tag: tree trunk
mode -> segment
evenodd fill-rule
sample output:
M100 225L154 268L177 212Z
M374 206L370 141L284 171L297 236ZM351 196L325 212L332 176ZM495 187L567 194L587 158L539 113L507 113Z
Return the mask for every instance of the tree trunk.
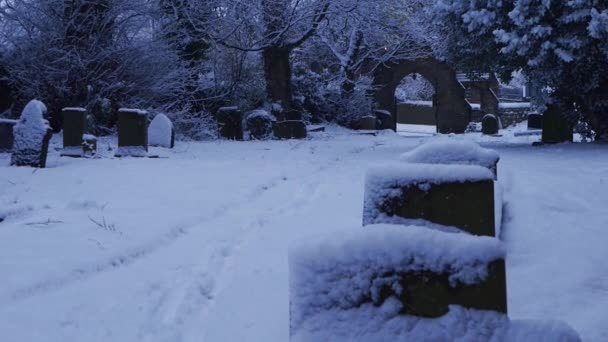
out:
M290 49L277 47L270 47L262 51L263 57L267 96L271 102L280 104L285 109L291 109L292 103L292 94L291 79L292 77L290 61Z

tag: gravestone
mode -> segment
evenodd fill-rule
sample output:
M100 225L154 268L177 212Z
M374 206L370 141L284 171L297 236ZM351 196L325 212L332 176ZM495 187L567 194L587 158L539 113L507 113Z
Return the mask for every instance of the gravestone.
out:
M148 129L149 145L153 146L169 148L173 148L175 143L175 134L173 125L170 119L166 115L162 114L157 114L150 124Z
M563 117L559 108L555 105L549 104L546 110L542 116L543 117L543 121L542 142L549 144L567 142L573 142L573 129L569 122Z
M264 110L255 110L248 115L246 120L246 124L249 131L250 139L255 140L266 140L272 138L274 133L272 124L276 122L276 118L271 114Z
M118 148L115 154L116 157L143 157L147 156L148 147L147 112L139 109L133 109L121 108L118 112Z
M310 315L315 315L326 310L356 310L365 305L378 308L388 300L397 301L401 304L398 314L428 318L438 318L448 313L450 305L458 305L467 308L507 314L507 296L504 248L498 239L435 231L416 226L402 227L391 225L377 225L363 231L359 228L337 235L329 241L304 242L290 251L291 326L297 326Z
M64 108L62 111L63 118L62 122L63 128L63 149L60 156L77 157L81 157L84 155L83 136L86 130L86 110L83 108Z
M543 129L543 115L538 113L532 113L528 114L528 129Z
M445 139L437 139L419 146L408 152L401 155L400 160L408 163L425 164L440 164L449 165L453 164L466 165L478 165L489 169L497 180L498 164L500 158L499 154L494 150L483 148L475 142L469 140L452 138Z
M492 114L486 114L482 119L482 133L485 135L493 135L498 134L500 127L500 121L498 117L496 115Z
M11 159L11 165L18 166L28 166L42 168L46 167L49 142L52 136L52 131L47 120L43 118L47 110L45 105L41 102L36 100L31 100L25 107L19 120L15 125L13 130L14 138L14 142Z
M465 231L471 234L495 237L495 218L494 175L486 168L474 165L401 164L392 166L371 169L367 175L364 200L363 224L395 223L426 222L431 226L452 227Z
M93 135L88 134L84 134L83 137L83 147L84 155L87 156L95 156L97 153L97 137Z
M9 152L13 149L14 139L13 129L18 120L0 119L0 152Z
M378 127L376 127L380 130L386 130L388 129L393 130L394 128L394 122L393 117L389 111L385 110L377 110L376 109L375 114L377 121Z
M359 130L376 130L377 128L377 120L376 116L365 116L361 118L357 121L357 126Z
M218 127L219 136L225 139L236 140L243 140L243 126L242 128L243 115L241 111L236 107L222 107L217 111L216 115L216 119Z
M273 122L273 129L275 137L279 139L305 139L307 136L307 130L305 122L301 120L285 120L287 121Z

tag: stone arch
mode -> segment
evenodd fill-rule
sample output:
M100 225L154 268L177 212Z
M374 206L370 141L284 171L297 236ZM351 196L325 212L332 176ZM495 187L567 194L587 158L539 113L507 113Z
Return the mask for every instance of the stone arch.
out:
M393 62L384 64L377 67L374 72L374 98L379 109L389 110L396 119L396 113L395 91L403 79L410 74L418 73L432 83L435 89L433 104L436 109L437 132L442 133L463 133L471 119L471 107L466 100L465 87L457 80L455 71L445 63L432 59L419 59L421 60ZM397 121L393 119L395 131Z

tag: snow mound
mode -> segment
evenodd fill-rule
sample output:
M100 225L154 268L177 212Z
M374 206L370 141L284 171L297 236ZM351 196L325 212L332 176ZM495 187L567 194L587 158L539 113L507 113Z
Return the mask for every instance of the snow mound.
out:
M409 152L402 154L400 159L405 162L414 163L437 164L453 164L476 165L492 168L499 160L499 154L495 151L483 148L473 141L456 139L438 139L437 141L433 141L420 146Z
M464 234L450 234L415 226L407 227L383 224L362 227L320 240L304 242L290 249L290 280L291 320L292 328L296 328L306 320L320 313L335 309L344 310L355 309L363 303L365 298L378 298L380 289L387 283L380 281L383 274L427 271L439 274L448 274L451 286L476 284L485 279L488 274L487 264L505 257L505 252L499 240L488 237L477 237ZM395 281L387 278L386 281Z
M277 121L275 116L265 110L257 109L259 110L254 110L247 116L247 120L260 118L263 119L269 120L273 122Z
M48 122L44 117L47 111L46 106L41 102L37 100L32 100L25 106L20 119L15 125L13 129L14 135L14 151L35 150L40 150L44 138L50 129Z
M500 342L506 341L521 342L577 342L581 340L577 333L566 324L558 321L512 321L505 315L496 312L467 309L457 306L451 306L448 314L436 319L430 319L398 315L401 303L396 300L387 300L380 308L368 304L355 309L347 310L333 309L322 312L305 321L292 335L290 341L295 342L314 342L337 341L363 342L372 341L400 342L421 341Z
M173 125L170 119L164 114L158 114L152 121L149 126L148 131L149 144L152 146L157 146L169 148L174 147L172 146L173 134Z

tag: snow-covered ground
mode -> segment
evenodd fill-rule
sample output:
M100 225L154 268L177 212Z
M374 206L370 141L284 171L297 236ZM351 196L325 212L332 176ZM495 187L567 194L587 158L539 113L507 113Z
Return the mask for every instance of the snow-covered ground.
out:
M114 140L102 140L99 145L105 157L98 159L62 159L52 150L47 169L9 167L9 154L0 154L0 221L0 314L0 340L7 341L285 341L289 340L288 245L310 235L345 230L361 224L365 171L372 165L398 160L401 154L434 137L406 137L390 133L375 136L351 134L334 128L329 133L317 133L311 140L299 141L178 143L174 151L155 149L158 159L113 159L108 147ZM608 165L608 146L579 144L533 147L528 144L539 137L513 137L513 132L504 132L502 137L465 136L501 153L498 173L506 201L502 238L506 241L509 311L513 319L560 319L573 326L586 341L608 341Z

